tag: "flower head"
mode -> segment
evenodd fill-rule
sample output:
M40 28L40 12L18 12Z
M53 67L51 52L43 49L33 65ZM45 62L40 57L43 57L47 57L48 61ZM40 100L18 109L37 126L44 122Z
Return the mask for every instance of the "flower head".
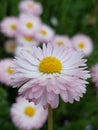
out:
M97 88L98 86L98 64L94 65L91 69L91 72L92 80L95 84Z
M17 46L16 50L15 51L15 55L19 56L19 57L23 56L21 54L21 52L31 53L32 55L33 51L33 48L32 50L33 46L31 45L32 46L24 45L22 46Z
M60 46L61 45L63 45L68 48L71 47L72 47L71 39L67 36L55 35L57 36L55 36L53 41L54 45L56 44Z
M64 102L68 102L73 103L74 99L75 100L79 101L80 97L82 97L86 90L86 85L84 85L88 82L84 81L91 75L89 75L87 70L85 70L86 66L86 61L87 60L83 59L83 54L71 48L70 49L66 48L65 50L64 46L60 46L56 45L54 46L50 43L46 45L44 43L42 49L38 47L33 47L33 54L21 51L21 56L17 56L15 60L14 68L16 73L12 75L12 86L13 84L15 88L21 86L19 90L19 94L26 97L27 99L35 102L36 103L40 102L44 106L48 106L46 105L50 104L52 108L56 108L58 106L59 102L59 94L64 101Z
M13 60L11 59L3 59L5 60L1 60L0 63L0 82L1 82L7 85L11 85L10 82L11 84L10 74L11 76L14 72L14 70L12 68Z
M89 56L93 50L93 46L91 38L83 34L79 34L77 35L72 38L73 46L74 46L76 50L81 51L83 51L85 55L85 56Z
M54 35L54 31L48 26L44 24L43 24L40 29L38 33L37 32L35 36L36 38L36 39L43 43L44 42L49 42L53 40Z
M19 8L21 12L30 14L35 15L40 15L42 12L42 7L40 3L30 0L26 0L28 1L21 1L19 5Z
M6 40L5 47L6 52L10 53L14 53L16 49L17 45L16 41L14 40L8 40L7 42Z
M1 32L5 34L6 36L11 37L15 37L17 34L17 25L18 19L15 17L8 17L4 18L4 19L1 23Z
M24 45L28 46L35 45L39 45L39 42L36 40L35 39L33 36L28 36L18 35L16 38L17 43L20 45Z
M11 113L12 120L16 127L20 128L22 130L26 129L24 130L38 129L42 127L45 122L47 118L47 110L43 109L43 108L40 104L36 105L32 102L28 102L25 98L19 97L18 96L16 103L15 103L12 105L10 113Z
M41 25L41 21L39 17L36 17L31 15L21 14L19 18L18 27L18 31L22 34L26 36L34 36L40 29Z

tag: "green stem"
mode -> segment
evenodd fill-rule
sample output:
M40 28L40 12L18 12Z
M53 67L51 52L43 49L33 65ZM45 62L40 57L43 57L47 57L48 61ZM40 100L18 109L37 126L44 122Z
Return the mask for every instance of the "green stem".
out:
M98 87L96 87L97 91L96 89L97 100L98 98Z
M51 106L49 104L48 109L48 130L53 130L53 112Z

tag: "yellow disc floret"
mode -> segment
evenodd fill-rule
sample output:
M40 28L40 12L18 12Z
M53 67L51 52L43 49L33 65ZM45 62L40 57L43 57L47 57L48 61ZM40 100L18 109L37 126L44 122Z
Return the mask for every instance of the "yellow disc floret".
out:
M60 73L62 68L62 64L59 59L58 59L55 57L50 56L48 57L44 57L46 58L42 59L39 65L39 71L45 73L49 74L50 73Z
M63 43L63 41L58 41L57 43L58 45L62 45Z
M15 24L11 24L10 27L12 30L16 30L17 28Z
M10 67L11 66L7 67L6 71L7 71L8 74L14 74L16 72Z
M44 35L48 34L47 33L46 30L41 30L41 34Z
M31 106L27 106L24 111L25 114L30 117L34 116L35 112L35 108Z
M26 35L25 40L29 42L33 41L33 38L29 36L27 36Z
M16 45L14 44L10 44L8 47L9 52L10 51L14 51L16 49Z
M27 22L26 24L27 28L31 29L33 27L33 23L31 22Z
M78 46L80 49L84 49L85 47L84 43L82 42L81 41L78 45Z
M29 2L28 5L29 8L33 8L34 4L33 2Z

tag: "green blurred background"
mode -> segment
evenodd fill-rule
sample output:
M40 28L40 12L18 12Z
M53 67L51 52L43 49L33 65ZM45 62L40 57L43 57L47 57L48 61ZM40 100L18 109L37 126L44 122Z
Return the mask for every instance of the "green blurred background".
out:
M88 57L88 65L90 70L91 66L98 62L98 0L35 0L40 2L42 2L41 3L43 7L43 14L41 15L43 22L49 25L55 30L57 34L65 34L70 36L71 37L78 33L81 33L86 34L92 38L94 46L94 50L90 57ZM90 84L87 87L87 92L84 96L80 101L81 102L74 102L74 104L66 104L61 101L59 107L55 110L54 111L54 130L98 130L98 100L96 96L97 89L96 88L93 83L89 80ZM17 90L9 87L7 87L2 84L0 84L0 130L17 130L19 129L15 128L11 121L9 112L11 104L15 101L15 98L17 94ZM16 16L19 14L18 9L18 4L20 0L0 0L0 20L7 16ZM7 57L13 57L10 55L6 54L5 50L4 49L4 42L8 39L2 34L0 34L0 59ZM51 17L56 17L58 21L58 26L53 26L50 21ZM46 130L47 129L47 125L45 125L42 129L42 130Z

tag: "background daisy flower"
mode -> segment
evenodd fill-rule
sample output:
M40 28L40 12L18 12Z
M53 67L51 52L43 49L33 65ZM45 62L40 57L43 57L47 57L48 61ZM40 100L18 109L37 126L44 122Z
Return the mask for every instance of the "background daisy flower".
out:
M42 102L40 103L44 106L48 106L46 105L50 104L52 108L56 108L58 106L59 102L59 95L60 95L64 102L69 102L73 104L74 100L79 101L81 96L82 97L86 90L86 85L84 85L88 82L84 81L91 75L89 75L87 70L85 70L86 66L86 61L87 60L83 59L83 54L80 52L78 52L71 48L71 49L66 48L66 49L62 46L54 46L50 43L46 45L44 44L42 48L36 47L33 48L33 54L21 51L21 56L17 56L15 60L14 68L16 73L11 76L12 80L12 86L17 87L21 86L18 93L25 97L29 100L34 102L37 103Z
M98 63L92 67L91 70L92 81L95 83L96 87L98 87Z
M16 56L21 56L19 57L23 56L21 54L22 50L24 53L24 51L28 53L32 53L31 54L33 53L33 48L32 50L33 46L24 45L22 46L17 46L15 53Z
M27 45L25 46L29 45L27 46L34 45L39 45L39 42L36 40L35 39L33 36L28 36L18 35L16 38L17 43L19 43L19 45Z
M33 16L29 15L21 14L19 18L18 25L18 29L19 33L20 33L26 36L33 36L40 30L41 22L40 18L38 17Z
M17 34L17 25L18 19L15 17L7 17L3 19L1 23L1 32L5 34L6 36L11 37L15 37Z
M19 4L19 9L21 13L24 12L22 13L26 13L34 15L41 15L42 13L42 7L40 3L30 0L26 0L28 1L21 1Z
M36 33L35 37L37 37L35 38L41 42L49 42L53 40L54 34L54 30L48 26L44 24L43 24L38 32L39 33Z
M62 45L62 44L66 47L72 47L71 39L67 36L61 35L56 35L53 40L54 45L57 44L58 45Z
M5 48L6 52L10 53L14 53L16 49L17 45L16 41L14 40L9 40L5 42Z
M45 122L47 118L47 114L48 114L47 110L43 109L44 108L40 105L34 105L34 103L33 102L29 102L24 98L20 97L19 96L16 102L16 103L13 104L10 111L13 123L15 124L15 126L22 130L26 130L37 129L41 128Z
M13 68L12 70L13 59L4 59L0 61L0 82L6 84L6 85L10 85L11 82L10 75L12 75L14 72Z
M86 56L88 56L92 53L93 49L93 44L91 38L83 34L79 34L75 35L72 39L73 45L74 46L76 50L81 51L83 51L85 55Z

